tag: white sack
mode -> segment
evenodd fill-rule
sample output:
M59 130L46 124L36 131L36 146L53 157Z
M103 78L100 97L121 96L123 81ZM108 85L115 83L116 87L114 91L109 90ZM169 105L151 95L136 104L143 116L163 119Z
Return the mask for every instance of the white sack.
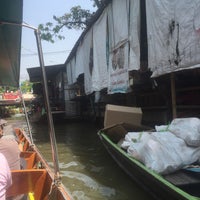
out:
M145 145L145 151L140 153L145 155L144 156L144 162L147 167L159 173L164 174L172 173L173 172L197 161L199 157L200 152L200 148L196 148L187 146L185 142L180 138L176 137L175 135L170 132L156 132L152 134L154 145L153 145L149 140L147 145Z
M196 147L200 147L200 119L196 118L177 118L172 121L168 129L170 131L176 135L178 137L183 139L187 144L187 145Z
M146 143L151 137L152 136L148 133L150 132L130 132L126 134L124 143L121 145L128 145L126 146L128 154L135 158L136 159L142 162L143 160L141 152L144 147L144 146Z
M129 132L124 136L126 137L122 140L124 141L120 141L120 145L123 149L127 149L132 143L136 144L134 143L143 143L145 141L149 139L149 137L151 137L149 132Z
M148 132L144 132L141 136L141 133L128 133L125 137L124 141L121 143L121 147L127 149L128 154L133 157L140 161L148 168L161 174L166 174L171 173L188 165L198 161L200 152L200 147L196 148L187 146L184 140L180 138L175 136L172 132L163 131L161 132L152 132L150 135Z

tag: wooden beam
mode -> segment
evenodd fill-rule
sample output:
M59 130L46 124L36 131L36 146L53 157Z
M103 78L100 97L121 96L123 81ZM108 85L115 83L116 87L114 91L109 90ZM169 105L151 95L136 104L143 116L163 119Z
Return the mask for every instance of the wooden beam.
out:
M172 107L172 115L173 119L177 117L176 102L176 93L175 78L175 74L173 73L172 72L170 76L171 86L171 93Z

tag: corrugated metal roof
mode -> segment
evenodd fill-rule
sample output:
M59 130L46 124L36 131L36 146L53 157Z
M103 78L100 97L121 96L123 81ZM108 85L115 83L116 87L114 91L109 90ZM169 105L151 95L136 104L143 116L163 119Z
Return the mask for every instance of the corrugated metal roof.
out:
M63 64L59 64L61 65L57 65L45 66L46 76L47 76L47 80L51 80L54 79L59 72L65 69ZM42 80L42 71L41 67L35 67L33 68L27 68L27 69L29 76L30 82L41 82Z

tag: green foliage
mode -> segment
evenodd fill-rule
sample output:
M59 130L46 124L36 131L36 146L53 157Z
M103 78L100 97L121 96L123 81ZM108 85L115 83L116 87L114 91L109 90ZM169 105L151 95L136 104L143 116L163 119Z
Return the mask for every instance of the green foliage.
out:
M55 26L52 22L48 22L45 24L40 24L38 27L38 28L40 32L41 39L54 43L54 38L57 38L61 40L65 38L64 36L60 34L60 33L63 28L80 30L84 30L87 26L89 21L94 14L95 13L91 13L90 10L82 9L81 6L75 6L70 9L70 13L66 13L62 16L61 17L53 16L54 22L55 20ZM104 0L90 0L94 2L93 6L96 7L100 7L103 1Z
M0 93L4 93L8 91L13 91L14 92L18 91L18 88L17 87L7 86L0 86Z
M27 80L26 80L22 82L21 85L21 89L22 93L27 93L32 92L32 87L33 83L32 83ZM19 91L19 88L18 87L6 86L0 86L0 94L2 94L8 92L15 92Z
M22 93L28 93L32 91L32 86L33 84L27 80L26 80L22 82L21 85L21 89Z
M5 90L4 87L1 86L0 89L0 93L4 93Z

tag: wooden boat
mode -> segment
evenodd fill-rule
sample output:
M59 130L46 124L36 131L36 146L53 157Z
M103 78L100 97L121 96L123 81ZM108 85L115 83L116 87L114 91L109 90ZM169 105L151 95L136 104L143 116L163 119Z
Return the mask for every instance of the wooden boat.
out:
M196 172L190 172L186 170L180 170L168 175L163 176L149 169L143 164L127 154L127 152L122 149L117 143L123 138L124 138L126 133L130 131L143 131L148 129L146 127L129 125L130 124L122 123L124 124L119 124L111 127L100 130L98 134L103 144L109 153L112 157L117 163L131 178L152 195L157 199L176 200L195 200L200 199L200 173Z
M35 145L31 145L30 139L25 132L18 128L16 128L15 133L19 142L19 147L21 151L20 156L21 163L22 169L20 170L12 170L12 180L13 184L7 191L7 198L18 196L22 195L29 196L29 199L46 200L44 199L71 200L71 198L67 190L63 184L58 182L54 182L55 178L52 170L44 159Z
M50 138L52 150L52 155L54 166L54 171L49 167L47 163L42 157L35 145L33 144L33 140L31 134L29 139L24 132L19 129L14 130L19 140L19 144L22 145L21 158L23 169L12 171L12 184L10 188L8 188L7 194L7 198L11 197L19 197L20 195L27 196L32 200L36 199L39 200L49 199L62 200L69 200L71 197L62 183L59 171L58 153L57 152L54 128L48 98L48 89L46 80L46 76L40 38L37 28L21 22L23 22L23 0L0 0L0 6L1 10L0 15L0 41L1 45L0 50L0 86L10 86L19 88L20 70L21 43L22 27L31 29L35 33L38 51L38 55L43 77L44 93L46 104L46 108L48 115ZM28 121L28 117L26 115L27 124L29 129L29 133L31 133ZM24 105L23 98L22 101Z

